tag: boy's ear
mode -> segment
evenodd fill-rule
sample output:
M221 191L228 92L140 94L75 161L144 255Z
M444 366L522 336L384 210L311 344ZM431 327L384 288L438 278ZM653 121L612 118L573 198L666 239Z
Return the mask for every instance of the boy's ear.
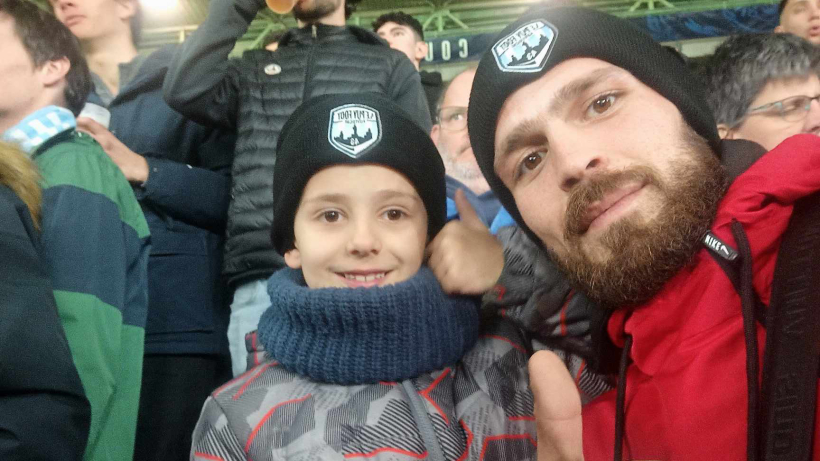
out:
M301 256L300 252L296 247L286 252L284 256L284 259L288 267L295 269L301 269L302 265L301 264Z
M138 7L137 2L140 0L117 0L118 7L117 9L118 15L121 20L128 20L136 15L137 9Z
M722 139L735 139L735 132L729 128L729 127L724 124L718 124L717 128L718 130L719 137Z
M415 57L419 62L425 59L428 53L428 46L426 42L422 40L418 40L415 45Z
M66 56L58 59L47 61L40 67L38 71L43 85L47 87L51 87L58 84L64 80L71 67L70 61Z
M782 25L777 25L773 31L775 33L784 33L784 29L783 29Z

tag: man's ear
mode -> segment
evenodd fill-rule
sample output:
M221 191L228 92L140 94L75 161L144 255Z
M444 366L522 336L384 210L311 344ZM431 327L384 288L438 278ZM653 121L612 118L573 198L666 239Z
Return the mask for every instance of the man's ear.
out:
M135 16L137 11L138 6L137 2L140 0L117 0L118 5L117 10L119 19L126 21Z
M440 124L434 124L432 127L430 135L432 140L436 145L438 144L441 128Z
M47 87L52 87L59 84L64 81L66 76L70 69L71 65L69 60L66 56L61 58L45 62L38 70L38 73L41 79L42 84Z
M722 139L736 139L736 132L724 124L718 124L717 126L719 137Z
M779 25L775 27L773 31L775 32L773 33L784 33L785 31L782 25Z
M301 256L300 252L297 248L293 248L285 253L284 257L285 263L286 261L287 266L293 269L301 269Z
M416 60L420 62L424 60L428 53L428 46L426 42L422 40L416 42L415 47L415 56Z

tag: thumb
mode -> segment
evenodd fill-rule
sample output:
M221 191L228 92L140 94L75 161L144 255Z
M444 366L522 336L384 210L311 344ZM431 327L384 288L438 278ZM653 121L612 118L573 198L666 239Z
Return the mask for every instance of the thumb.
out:
M529 361L530 382L535 401L535 412L538 435L538 461L583 461L581 405L580 396L574 382L562 360L550 351L538 351Z
M470 228L486 230L487 226L482 222L477 213L466 197L463 189L458 189L455 194L454 199L459 216L459 220Z

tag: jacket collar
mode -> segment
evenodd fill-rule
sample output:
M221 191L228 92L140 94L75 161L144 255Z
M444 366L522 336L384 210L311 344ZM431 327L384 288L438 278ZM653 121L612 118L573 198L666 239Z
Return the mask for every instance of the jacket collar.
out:
M76 128L76 120L72 112L64 108L52 105L39 109L25 118L16 125L10 128L3 134L2 140L16 144L31 157L42 145L60 134Z
M363 43L377 45L387 46L386 42L372 32L356 26L334 26L322 24L309 24L301 28L294 28L289 30L282 38L279 43L280 47L319 42L353 40Z

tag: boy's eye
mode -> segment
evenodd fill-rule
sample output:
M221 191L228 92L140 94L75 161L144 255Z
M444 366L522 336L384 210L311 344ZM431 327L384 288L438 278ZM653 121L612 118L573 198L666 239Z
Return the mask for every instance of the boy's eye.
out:
M340 213L338 211L334 211L330 210L332 211L327 211L323 212L322 217L326 222L336 222L338 221L340 217Z
M400 219L406 215L403 211L396 209L392 209L385 212L385 216L388 220L393 221L399 220Z

